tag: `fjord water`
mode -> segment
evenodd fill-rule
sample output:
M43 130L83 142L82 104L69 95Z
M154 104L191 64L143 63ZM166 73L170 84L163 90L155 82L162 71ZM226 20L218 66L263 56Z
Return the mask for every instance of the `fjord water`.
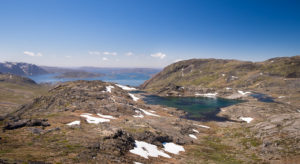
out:
M45 74L43 75L27 76L36 82L39 83L53 83L70 81L83 80L100 80L108 82L112 82L124 85L128 85L137 87L138 86L142 84L147 80L154 74L160 71L158 70L153 70L141 72L122 72L122 69L111 69L107 70L86 70L89 72L96 73L100 73L104 74L104 76L89 78L56 78L56 76L62 75L59 73Z
M228 119L222 117L218 117L216 114L220 111L220 108L226 107L232 105L243 102L242 100L237 100L218 98L195 97L163 97L152 95L143 95L145 96L143 99L146 103L156 105L161 105L171 107L173 107L184 111L188 113L185 117L185 118L194 120L205 121L213 120L218 121L224 121Z

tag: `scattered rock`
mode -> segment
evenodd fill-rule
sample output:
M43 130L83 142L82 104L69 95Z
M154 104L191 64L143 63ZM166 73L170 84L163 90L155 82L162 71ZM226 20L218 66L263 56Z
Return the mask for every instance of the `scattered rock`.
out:
M49 126L51 125L47 122L49 120L45 119L32 119L34 120L28 119L21 119L23 120L19 120L15 122L8 122L6 126L4 126L3 130L11 130L21 128L26 126L30 127L35 126L40 126L44 127Z

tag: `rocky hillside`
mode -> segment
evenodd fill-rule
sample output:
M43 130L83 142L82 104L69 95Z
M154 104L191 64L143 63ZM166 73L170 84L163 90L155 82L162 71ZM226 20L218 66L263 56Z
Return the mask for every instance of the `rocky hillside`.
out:
M28 78L15 75L11 74L4 74L0 73L0 82L14 83L17 84L36 84L35 81L32 80Z
M234 143L235 138L243 137L239 142L246 147L255 150L271 163L297 163L296 160L299 159L300 141L299 137L300 113L300 56L276 58L257 63L233 60L203 59L194 59L182 61L172 64L159 73L151 79L145 82L140 88L163 96L199 96L216 98L217 97L222 97L235 99L240 98L247 100L243 103L224 108L217 114L220 116L225 116L232 120L243 120L249 123L235 130L231 129L221 140L224 142ZM223 122L217 124L222 127L231 126L235 126L235 123L226 124ZM283 159L281 155L294 156L294 158ZM259 98L271 98L266 101ZM238 145L233 146L238 147Z
M284 78L300 78L300 56L290 57L276 58L270 59L263 62L250 62L233 60L211 59L194 59L181 61L170 65L151 79L147 81L141 86L143 89L154 90L158 90L166 87L170 85L187 86L197 86L218 88L231 87L246 87L257 86L261 82L275 78L279 77Z
M8 73L18 75L24 76L33 75L45 74L48 73L46 70L36 65L32 64L24 63L10 62L6 62L4 63L0 63L0 72L4 73Z

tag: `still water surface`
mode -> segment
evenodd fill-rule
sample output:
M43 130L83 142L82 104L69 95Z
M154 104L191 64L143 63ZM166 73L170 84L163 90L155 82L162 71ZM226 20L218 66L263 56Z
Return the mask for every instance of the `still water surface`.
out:
M218 98L195 97L162 97L154 95L143 95L145 96L143 99L146 103L156 105L160 105L177 108L178 109L183 110L188 113L185 117L185 118L194 120L205 121L215 120L216 121L226 121L227 119L225 118L216 116L216 115L220 110L220 108L226 107L232 105L243 102L242 100L237 100Z

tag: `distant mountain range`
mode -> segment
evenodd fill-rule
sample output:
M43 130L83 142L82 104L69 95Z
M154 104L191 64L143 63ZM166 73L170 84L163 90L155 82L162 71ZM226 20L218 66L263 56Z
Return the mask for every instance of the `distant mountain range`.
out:
M34 75L47 74L48 72L44 69L36 65L32 64L25 63L13 62L3 62L5 63L0 63L0 72L4 73L8 73L18 75L25 76Z
M58 77L63 78L80 78L95 77L108 75L121 74L128 74L135 73L149 75L153 75L161 71L161 69L153 68L114 68L92 67L74 67L72 68L60 67L38 66L34 64L25 63L21 62L3 62L5 63L0 63L0 73L7 74L11 74L23 76L31 76L45 74L50 74L57 73L62 75L58 75Z

